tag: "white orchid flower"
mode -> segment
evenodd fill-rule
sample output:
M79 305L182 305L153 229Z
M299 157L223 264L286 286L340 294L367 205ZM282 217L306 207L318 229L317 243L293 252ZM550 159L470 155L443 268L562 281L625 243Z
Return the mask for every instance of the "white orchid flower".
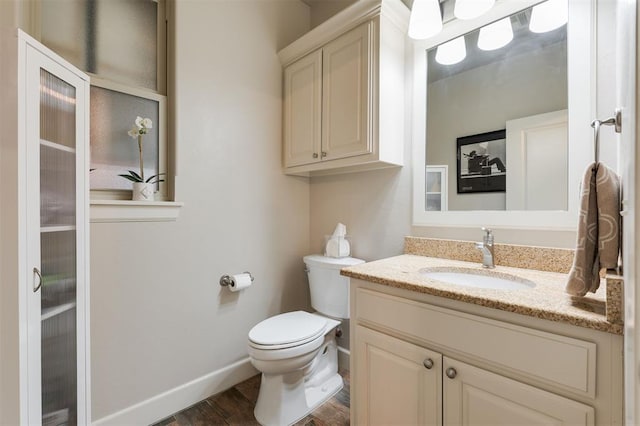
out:
M133 171L129 171L129 174L120 174L119 176L133 182L157 184L165 181L160 177L165 173L161 173L154 175L145 180L143 158L143 135L147 134L148 132L153 126L152 120L149 118L144 118L137 116L135 120L135 126L128 131L128 135L134 139L137 139L139 151L139 166L140 170L139 174Z

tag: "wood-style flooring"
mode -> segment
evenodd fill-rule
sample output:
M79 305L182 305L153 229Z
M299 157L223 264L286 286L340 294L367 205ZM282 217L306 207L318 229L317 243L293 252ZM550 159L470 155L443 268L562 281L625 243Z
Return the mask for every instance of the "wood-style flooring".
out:
M153 425L154 426L197 426L220 425L259 425L254 416L253 412L260 386L260 375L256 375L228 390L208 398ZM348 371L341 371L344 381L344 388L328 401L296 424L296 426L336 426L349 425L350 395L350 379Z

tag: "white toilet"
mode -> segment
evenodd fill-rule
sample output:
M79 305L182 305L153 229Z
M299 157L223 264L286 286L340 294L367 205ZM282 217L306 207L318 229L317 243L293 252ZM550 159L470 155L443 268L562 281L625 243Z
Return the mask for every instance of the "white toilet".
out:
M339 274L341 268L365 262L354 258L332 258L319 255L304 256L309 283L312 307L318 312L314 313L298 311L281 314L264 320L251 329L248 336L248 351L252 363L262 374L260 391L254 412L256 418L262 425L289 425L304 417L340 390L344 384L338 372L337 347L334 333L341 320L349 318L349 280Z

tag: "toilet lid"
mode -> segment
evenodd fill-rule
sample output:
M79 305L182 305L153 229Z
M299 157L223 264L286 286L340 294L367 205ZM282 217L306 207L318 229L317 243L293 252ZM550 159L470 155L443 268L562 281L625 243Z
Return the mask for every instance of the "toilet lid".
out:
M283 345L296 343L312 339L322 334L326 325L326 319L322 317L302 311L295 311L274 316L263 321L252 328L249 333L249 340L254 343L261 345Z

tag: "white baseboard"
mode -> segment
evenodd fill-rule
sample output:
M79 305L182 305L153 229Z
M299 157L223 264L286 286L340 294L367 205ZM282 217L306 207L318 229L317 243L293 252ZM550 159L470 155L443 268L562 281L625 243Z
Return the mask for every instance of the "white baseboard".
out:
M92 422L93 426L108 426L149 425L165 418L210 396L221 392L259 373L251 364L248 357L230 365L165 392L112 414Z
M350 370L350 351L347 349L338 346L338 366L339 370Z

